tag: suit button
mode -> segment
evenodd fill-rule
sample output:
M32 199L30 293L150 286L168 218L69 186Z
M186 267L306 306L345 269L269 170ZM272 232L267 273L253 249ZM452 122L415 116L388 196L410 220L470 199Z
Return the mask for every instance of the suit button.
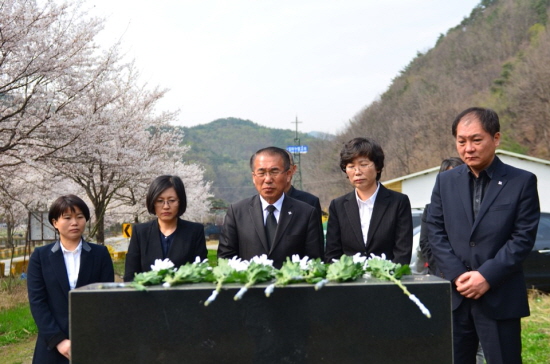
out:
M476 243L475 242L471 242L468 244L472 247L475 247Z

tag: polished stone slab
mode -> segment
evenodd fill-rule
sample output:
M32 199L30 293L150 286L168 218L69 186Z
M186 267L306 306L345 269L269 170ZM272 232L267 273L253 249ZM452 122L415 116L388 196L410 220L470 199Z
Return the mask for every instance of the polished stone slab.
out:
M203 305L215 286L211 284L196 284L179 286L169 289L154 287L143 293L119 284L95 284L70 291L70 320L73 362L81 364L90 363L364 363L392 364L401 363L445 364L452 363L452 344L450 282L432 276L405 276L402 282L431 310L432 318L428 320L395 284L372 279L342 284L330 283L318 292L309 284L298 284L276 289L270 298L264 296L265 284L252 287L239 302L232 299L240 286L228 285L208 308Z

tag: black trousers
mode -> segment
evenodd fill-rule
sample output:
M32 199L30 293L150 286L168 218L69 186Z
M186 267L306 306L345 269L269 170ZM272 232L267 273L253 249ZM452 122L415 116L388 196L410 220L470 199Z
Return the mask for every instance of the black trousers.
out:
M509 319L505 320L496 320L489 317L482 311L480 301L465 298L458 308L453 313L453 328L454 364L475 364L478 344L481 343L487 364L522 364L521 353L521 323L520 318Z

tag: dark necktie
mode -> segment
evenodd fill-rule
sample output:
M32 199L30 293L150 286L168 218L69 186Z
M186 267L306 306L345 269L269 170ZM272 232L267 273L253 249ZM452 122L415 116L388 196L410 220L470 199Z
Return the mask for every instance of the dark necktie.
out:
M266 220L265 230L266 232L266 236L268 244L268 251L270 251L275 238L276 231L277 227L277 222L275 216L274 217L275 206L271 205L268 205L266 209L267 209L269 213Z

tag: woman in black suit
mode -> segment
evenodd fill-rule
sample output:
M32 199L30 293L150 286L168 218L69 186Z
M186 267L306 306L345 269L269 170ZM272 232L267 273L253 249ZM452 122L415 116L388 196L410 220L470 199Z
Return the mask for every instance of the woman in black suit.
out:
M59 234L59 241L41 247L37 247L30 258L27 273L27 285L31 312L38 328L38 335L33 358L33 363L47 364L54 363L69 363L71 343L69 337L69 304L68 296L71 289L97 282L114 282L114 273L112 260L106 247L84 241L82 237L86 224L90 217L90 212L85 202L75 195L66 195L58 198L50 208L48 217L50 222Z
M355 190L330 202L327 230L325 259L329 263L343 255L354 255L358 253L368 256L372 253L378 256L385 254L386 258L396 263L406 264L410 263L412 249L412 221L410 201L406 195L387 189L379 182L384 163L384 154L382 148L374 140L366 138L355 138L345 144L340 153L340 165Z
M151 221L133 226L131 239L126 257L124 281L132 281L136 273L148 271L156 259L169 259L178 267L188 262L193 262L197 256L202 260L207 258L207 251L205 239L204 228L202 224L184 220L179 217L186 211L187 203L184 185L178 176L164 175L156 178L150 185L146 198L146 203L149 213L154 214L157 218Z

